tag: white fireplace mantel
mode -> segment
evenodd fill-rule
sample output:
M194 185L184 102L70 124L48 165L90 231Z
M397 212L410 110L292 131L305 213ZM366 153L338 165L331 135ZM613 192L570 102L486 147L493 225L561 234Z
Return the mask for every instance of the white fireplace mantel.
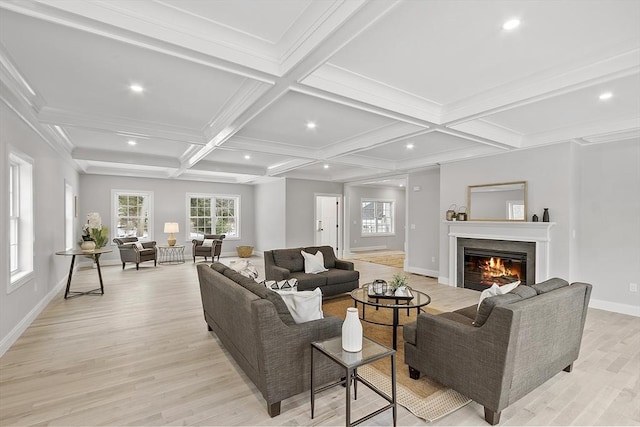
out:
M468 238L532 242L536 242L536 282L542 281L549 278L549 262L551 234L551 229L556 222L530 222L508 221L495 222L483 221L445 221L449 228L449 284L457 287L457 238Z

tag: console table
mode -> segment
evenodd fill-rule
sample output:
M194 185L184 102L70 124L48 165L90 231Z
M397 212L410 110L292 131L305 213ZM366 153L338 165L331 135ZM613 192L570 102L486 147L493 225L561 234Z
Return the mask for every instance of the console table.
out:
M65 293L64 298L65 299L76 297L82 295L86 295L90 294L97 295L104 295L104 290L99 261L101 254L112 252L112 250L108 248L101 248L90 250L75 249L56 252L56 255L68 256L72 256ZM92 256L96 263L100 286L101 287L92 290L83 292L79 291L70 291L70 287L72 278L75 261L77 255L81 255Z
M184 255L185 245L157 245L159 258L158 263L161 264L180 264L185 262Z

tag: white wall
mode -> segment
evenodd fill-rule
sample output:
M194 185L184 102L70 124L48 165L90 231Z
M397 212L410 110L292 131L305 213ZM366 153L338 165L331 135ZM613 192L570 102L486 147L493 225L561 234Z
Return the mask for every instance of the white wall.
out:
M346 248L353 250L372 248L382 248L390 250L405 250L406 197L405 194L405 188L358 186L347 185L345 188L345 203L347 207L348 233ZM362 236L361 231L361 202L364 198L369 199L391 200L395 201L395 232L393 236Z
M82 175L80 179L80 193L79 202L81 219L85 218L88 212L99 212L103 222L113 233L113 224L111 224L111 190L152 191L154 200L153 213L153 223L154 233L151 238L161 244L166 244L168 237L163 231L165 222L178 222L180 230L176 235L177 244L185 244L185 257L191 256L192 243L188 238L188 226L186 193L198 193L222 195L237 195L241 196L240 239L225 239L222 248L222 254L236 254L236 246L243 245L254 246L255 239L254 226L254 189L252 185L236 184L210 183L205 182L146 178L135 178L118 176ZM118 248L114 246L114 251L101 257L104 262L119 260Z
M584 146L578 152L580 167L580 183L576 233L578 265L573 275L572 280L589 282L593 284L592 299L601 308L624 312L626 306L634 307L640 316L640 293L630 293L628 283L637 283L640 287L640 139L630 141Z
M439 167L425 171L409 174L407 189L407 236L406 271L433 277L439 277L439 247L440 223L444 218L444 212L440 212L439 196L440 192L440 174Z
M254 188L255 200L255 248L257 252L263 252L267 250L279 248L284 248L286 244L286 182L285 178L280 178L273 182L257 184Z
M65 220L64 204L65 180L73 187L74 194L78 194L78 174L72 166L69 157L64 158L51 149L49 145L12 111L4 103L0 103L0 132L2 176L0 182L2 202L2 213L0 218L2 232L1 237L2 242L8 242L8 214L6 202L8 198L8 155L7 148L9 144L35 160L33 165L34 247L34 278L8 295L6 289L10 276L8 244L0 245L0 273L2 277L0 293L0 356L12 344L53 297L63 297L55 294L65 285L71 257L56 256L55 252L65 250L65 238L64 234ZM75 228L79 228L76 221Z
M343 185L339 183L286 178L286 247L301 247L314 245L315 235L315 194L343 194Z

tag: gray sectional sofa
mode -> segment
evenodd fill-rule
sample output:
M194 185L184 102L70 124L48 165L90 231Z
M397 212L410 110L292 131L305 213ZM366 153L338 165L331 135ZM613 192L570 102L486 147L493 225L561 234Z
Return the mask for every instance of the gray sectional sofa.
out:
M268 413L272 417L279 415L282 400L310 389L310 342L340 336L343 321L339 318L328 316L322 319L296 324L280 295L216 261L211 266L198 263L197 268L205 320L209 330L214 332L236 362L260 391L266 401ZM342 372L338 365L321 356L315 363L315 373L319 385L340 379Z
M313 246L315 247L278 249L264 251L265 273L266 279L279 281L294 278L298 279L298 290L312 290L319 286L324 297L348 292L359 287L359 272L354 270L354 263L337 259L332 247L328 246ZM324 265L329 271L315 274L308 274L304 272L304 259L301 253L303 250L308 253L315 254L319 251L323 253Z
M416 321L404 326L405 356L412 378L418 378L421 373L459 392L484 406L486 421L493 425L498 423L501 411L561 371L570 372L574 362L578 357L592 285L584 283L569 284L564 280L555 278L530 286L521 285L509 293L484 299L478 311L476 305L452 312L435 315L421 313Z

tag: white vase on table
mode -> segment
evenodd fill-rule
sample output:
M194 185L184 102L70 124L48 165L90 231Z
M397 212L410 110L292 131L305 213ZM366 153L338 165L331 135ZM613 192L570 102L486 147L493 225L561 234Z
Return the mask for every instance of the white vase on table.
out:
M358 314L358 308L351 307L347 309L346 316L342 326L342 349L348 352L358 352L362 350L363 329Z

